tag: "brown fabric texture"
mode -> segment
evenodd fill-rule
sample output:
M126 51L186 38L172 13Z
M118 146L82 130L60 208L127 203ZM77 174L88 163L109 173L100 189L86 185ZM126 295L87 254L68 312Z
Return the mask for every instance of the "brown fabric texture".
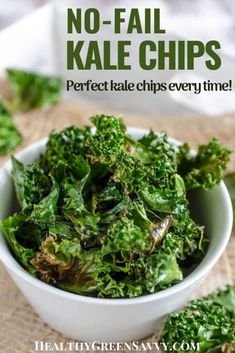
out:
M0 263L0 353L24 353L35 352L34 347L34 341L67 342L66 338L54 331L40 319L17 288ZM156 116L149 117L133 115L128 114L123 116L126 125L147 128L151 128L157 131L166 130L169 135L182 141L187 141L195 148L197 144L206 142L213 136L217 137L220 141L225 143L233 150L235 150L235 115L230 115L222 117L204 117L186 118L178 117L172 118ZM20 149L43 137L47 136L52 129L60 130L66 126L73 124L78 125L87 124L90 115L102 113L110 113L99 107L83 104L67 102L63 102L48 110L37 110L25 113L17 113L14 118L16 123L24 138L23 144ZM210 273L207 279L195 295L196 297L205 295L221 285L231 282L235 280L235 235L232 235L229 245L221 258ZM229 170L235 169L235 154L233 153L231 157L231 161L229 165ZM0 166L7 160L7 157L0 157ZM156 340L157 333L147 341Z

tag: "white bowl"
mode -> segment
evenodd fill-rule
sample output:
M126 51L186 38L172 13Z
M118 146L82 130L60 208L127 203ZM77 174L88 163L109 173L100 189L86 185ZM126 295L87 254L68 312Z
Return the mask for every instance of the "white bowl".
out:
M228 191L222 181L220 185L207 192L201 191L194 196L194 203L198 217L198 221L206 227L206 232L210 239L210 244L204 258L198 267L180 283L156 293L131 299L101 299L83 296L71 293L58 289L35 278L25 271L12 256L2 234L0 237L0 257L6 269L24 295L41 318L53 328L68 337L85 341L99 341L108 342L136 340L147 336L155 332L164 316L174 311L186 303L224 251L230 237L232 226L232 208ZM4 219L13 213L15 202L15 194L11 174L11 163L9 160L0 171L0 219ZM43 139L31 145L15 156L24 163L30 163L43 152L47 139ZM131 128L127 131L135 138L140 138L147 130ZM180 143L172 139L172 143L177 145Z

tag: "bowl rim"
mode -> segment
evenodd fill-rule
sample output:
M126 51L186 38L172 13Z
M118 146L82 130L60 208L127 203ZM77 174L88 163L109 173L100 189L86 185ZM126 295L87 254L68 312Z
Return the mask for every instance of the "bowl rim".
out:
M0 239L0 259L7 270L12 272L31 285L47 292L67 299L85 303L92 305L99 304L111 306L114 305L133 305L139 303L145 303L169 297L182 291L186 288L192 285L207 275L210 270L218 260L224 251L228 243L231 234L233 222L233 212L231 200L227 188L222 180L218 186L224 195L226 203L227 222L224 227L224 236L220 238L220 245L214 253L209 258L207 252L199 265L186 277L180 282L158 292L132 298L100 298L85 296L60 289L44 282L28 273L16 260L11 253L4 237L3 233L0 228L0 235L2 239ZM31 150L43 148L46 144L48 137L39 140L27 146L14 155L15 157L20 159L23 155L30 152ZM150 130L133 127L127 127L127 131L131 134L139 134L143 135ZM0 180L1 178L1 174L6 173L10 176L11 168L11 162L9 159L0 169ZM183 144L181 142L173 138L169 137L169 141L176 146ZM192 149L191 153L196 153Z

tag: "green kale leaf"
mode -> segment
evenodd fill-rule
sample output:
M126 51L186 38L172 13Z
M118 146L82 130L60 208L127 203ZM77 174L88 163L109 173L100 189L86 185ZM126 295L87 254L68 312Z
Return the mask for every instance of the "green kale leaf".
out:
M27 247L21 244L18 239L17 235L25 231L24 226L26 222L26 217L21 213L17 213L12 216L2 221L0 225L3 231L8 244L14 254L18 260L23 266L26 269L32 274L35 274L35 269L30 263L31 259L35 256L36 252L33 248L31 243L31 247ZM35 236L37 230L35 230L30 234Z
M89 145L93 156L93 159L98 161L103 164L107 164L111 167L116 162L124 148L125 136L125 129L122 120L113 116L97 115L92 117L91 118L91 122L95 125L96 129L96 134L90 137Z
M192 157L189 152L190 150L188 146L184 145L180 147L179 160L179 166L178 164L179 173L184 179L187 190L188 189L202 188L207 190L210 189L219 183L223 177L223 173L226 167L229 160L229 156L231 152L225 145L219 144L217 140L214 138L206 145L200 145L196 155Z
M39 278L48 283L56 283L57 280L61 280L65 277L69 270L71 270L73 266L75 258L79 258L81 251L81 247L80 243L78 239L71 240L65 239L58 243L52 236L49 236L41 243L40 248L35 257L31 259L31 263L35 269L37 274Z
M174 314L169 315L165 323L161 336L161 341L166 343L169 348L168 352L172 351L171 348L175 342L183 343L186 342L193 342L199 344L200 348L197 351L201 353L213 353L232 352L235 345L235 285L230 285L214 294L210 295L206 298L194 300L179 312ZM181 353L184 350L178 349L174 352ZM189 350L190 353L194 352L194 350Z
M23 211L32 210L34 204L38 203L44 197L49 193L49 188L51 185L50 179L39 166L38 162L35 162L30 165L25 166L19 161L15 158L13 156L11 160L12 162L12 171L14 183L18 201Z
M73 162L76 156L83 155L85 154L87 149L86 144L91 135L91 131L90 127L83 127L79 128L74 126L71 126L58 133L54 131L51 132L46 148L46 150L40 160L40 166L48 172L54 167L56 167L59 161L65 161L69 165L73 165Z
M13 100L11 103L14 110L28 110L42 107L46 105L52 105L56 104L59 100L62 86L62 81L56 77L48 76L44 76L31 72L21 70L17 69L7 69L7 73L13 94Z
M54 224L56 220L57 208L57 204L59 197L60 189L58 184L54 178L52 176L52 179L53 185L51 190L50 193L41 200L40 200L38 204L34 204L32 212L29 218L28 219L36 225L45 229L51 224Z
M21 144L22 140L22 137L20 133L14 123L10 114L3 105L0 100L0 155L6 154L15 150L17 146Z

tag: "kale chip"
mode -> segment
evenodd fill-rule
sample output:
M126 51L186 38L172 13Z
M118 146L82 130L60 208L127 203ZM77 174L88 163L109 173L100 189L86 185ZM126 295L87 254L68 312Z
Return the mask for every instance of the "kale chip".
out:
M21 144L22 140L22 137L20 133L14 123L10 114L6 108L4 106L0 100L0 155L5 154L6 154L13 151L17 146Z
M11 103L13 110L23 110L23 111L42 107L46 105L52 105L56 104L59 100L62 86L62 82L59 78L51 76L44 76L35 73L17 69L7 69L7 73L13 95L13 99Z
M183 175L185 183L187 189L192 189L200 187L203 185L203 189L209 189L218 184L223 177L223 173L229 160L229 153L231 152L227 147L223 145L218 143L217 139L213 138L207 145L203 145L199 146L198 153L193 157L189 155L190 147L186 144L180 147L180 154L179 172Z
M230 353L234 352L235 346L235 285L230 285L224 289L212 294L205 298L194 300L179 312L174 314L169 315L165 323L161 336L161 341L166 343L169 348L168 352L172 352L172 348L175 342L182 343L189 343L191 342L199 344L200 349L196 352L217 353L225 352ZM178 349L174 352L180 353L184 352L184 350ZM196 351L194 350L188 350L189 353Z

